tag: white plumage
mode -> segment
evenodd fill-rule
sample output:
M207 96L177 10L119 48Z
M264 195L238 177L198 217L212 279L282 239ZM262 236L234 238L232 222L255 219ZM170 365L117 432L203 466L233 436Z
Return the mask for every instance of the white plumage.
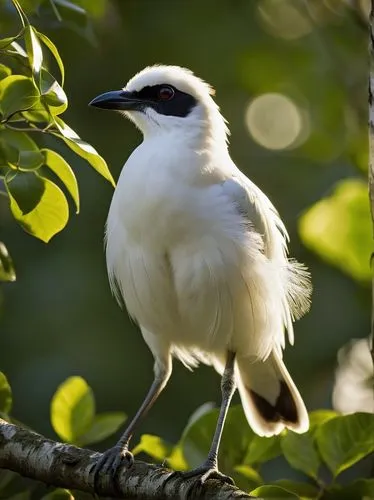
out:
M109 278L114 291L137 323L155 358L155 368L170 376L172 356L178 357L186 366L193 367L200 362L211 364L222 374L227 351L236 352L235 377L249 425L260 435L278 434L285 426L302 433L308 429L308 417L303 401L282 360L282 350L285 346L285 330L293 344L293 320L308 311L310 291L309 276L303 266L287 258L287 232L276 210L264 193L237 168L231 159L227 147L227 127L212 97L212 89L188 70L174 66L153 66L145 69L130 80L124 90L135 95L143 89L166 84L194 98L197 103L185 117L158 113L152 106L124 112L142 131L145 138L128 159L121 173L112 201L107 222L106 253Z

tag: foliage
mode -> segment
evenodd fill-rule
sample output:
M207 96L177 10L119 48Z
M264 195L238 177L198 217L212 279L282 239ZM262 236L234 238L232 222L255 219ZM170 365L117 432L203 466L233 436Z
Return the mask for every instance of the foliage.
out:
M0 57L2 62L0 66L0 189L3 185L2 193L9 197L11 212L20 225L29 233L46 242L65 227L69 218L69 209L65 191L69 193L74 201L76 212L79 213L79 193L76 177L67 160L58 153L44 145L55 144L56 137L75 153L83 158L106 179L114 185L114 181L104 160L91 145L82 140L61 118L68 106L68 100L63 89L65 72L63 62L55 45L47 36L31 25L25 10L33 12L41 8L43 1L26 1L11 0L19 16L21 28L18 34L0 40ZM59 16L58 8L63 7L83 14L87 2L78 2L78 5L65 1L53 0L51 3ZM59 77L54 77L49 68L54 65L59 69Z
M342 472L374 452L374 414L358 413L351 415L339 415L334 411L318 410L310 413L310 430L302 435L285 430L281 435L269 438L259 437L249 428L241 406L233 406L229 411L220 449L219 464L222 471L234 477L238 486L256 496L282 499L295 498L327 500L340 499L349 492L351 500L367 497L374 498L374 480L369 478L347 482L338 480ZM113 434L123 423L126 416L120 413L108 413L95 415L95 403L92 390L82 377L70 377L58 387L51 401L51 422L58 437L67 442L82 446L100 441ZM218 410L205 407L190 419L178 444L167 443L157 436L143 435L133 450L134 456L144 452L157 463L166 462L169 467L179 470L195 467L202 463L207 455L216 424ZM288 479L279 480L272 484L266 484L262 474L266 464L275 459L282 459L288 463L290 470ZM4 374L0 373L0 411L3 417L11 421L10 412L12 404L12 396L9 384ZM58 489L52 498L74 498L74 493ZM0 498L4 496L9 484L2 485L0 480ZM294 480L295 474L292 470L301 471L303 480Z

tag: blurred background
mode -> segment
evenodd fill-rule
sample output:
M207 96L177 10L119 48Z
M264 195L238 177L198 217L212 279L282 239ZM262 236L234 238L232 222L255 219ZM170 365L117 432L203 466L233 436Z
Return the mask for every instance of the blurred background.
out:
M116 179L126 159L142 139L138 131L118 114L101 112L86 105L98 93L122 87L135 72L154 63L175 64L188 67L216 88L216 99L231 128L230 150L235 163L267 194L278 209L291 235L290 254L310 267L314 288L311 312L296 324L296 346L286 349L285 359L309 409L334 406L341 411L369 410L374 398L368 381L372 371L367 343L370 321L370 257L372 242L366 183L367 167L367 1L229 0L81 0L93 18L78 25L58 22L48 11L32 19L56 44L66 65L66 90L70 105L65 115L66 121L105 158ZM153 359L140 334L112 297L107 280L103 248L104 224L113 192L112 187L80 158L56 143L76 172L81 192L81 213L76 216L72 205L69 226L47 245L24 233L11 217L6 200L0 199L0 234L15 262L17 282L1 285L0 342L0 368L7 376L14 391L14 416L45 435L55 437L49 418L49 402L58 385L70 375L82 375L94 390L99 411L122 410L130 415L137 409L152 380ZM176 443L191 413L206 401L220 402L220 380L212 368L201 366L191 374L177 361L169 385L139 431L156 434ZM19 31L18 19L9 11L9 18L0 19L1 36ZM97 446L103 450L108 441Z

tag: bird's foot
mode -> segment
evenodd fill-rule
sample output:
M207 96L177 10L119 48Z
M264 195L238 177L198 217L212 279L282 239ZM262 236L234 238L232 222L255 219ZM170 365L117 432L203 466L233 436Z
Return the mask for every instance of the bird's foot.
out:
M122 465L127 469L131 467L134 462L134 458L131 452L126 448L117 445L109 449L104 452L95 465L93 469L93 473L96 481L99 474L102 475L109 475L112 479L115 477L119 467Z
M217 467L216 463L208 461L198 467L194 469L187 471L181 471L173 473L184 479L188 479L196 476L200 476L199 480L200 484L204 484L208 479L217 479L223 482L225 482L231 485L235 484L232 478L220 472Z

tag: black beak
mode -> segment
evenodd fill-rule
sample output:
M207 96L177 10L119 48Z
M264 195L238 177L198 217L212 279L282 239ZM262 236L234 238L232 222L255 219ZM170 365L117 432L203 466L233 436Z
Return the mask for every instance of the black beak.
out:
M110 91L102 94L94 98L88 105L92 106L105 109L118 110L141 110L144 104L139 98L135 97L133 93L122 90L118 91Z

